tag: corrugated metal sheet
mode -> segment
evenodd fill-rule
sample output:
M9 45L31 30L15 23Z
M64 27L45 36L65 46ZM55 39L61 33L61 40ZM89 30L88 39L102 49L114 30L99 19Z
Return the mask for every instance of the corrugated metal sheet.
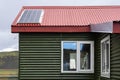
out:
M68 40L66 41L73 40L71 41L88 40L93 40L93 35L89 33L70 33L72 34L64 33L50 33L52 34L46 33L33 33L35 34L29 33L20 33L20 58L19 77L20 79L18 80L45 80L43 79L52 80L54 79L59 80L66 80L64 79L71 80L94 80L94 74L89 73L85 74L77 73L61 73L61 41L64 40Z
M73 9L67 8L69 9L45 9L45 13L42 24L41 25L41 26L48 25L78 25L76 26L81 25L87 25L101 23L110 21L119 20L120 20L120 13L119 15L120 11L120 8L116 9L100 9L102 8L96 9L83 9L79 8Z
M92 24L97 24L106 22L119 21L120 19L120 6L91 6L92 7L84 6L65 6L67 7L60 6L62 7L58 6L48 6L44 7L40 6L29 6L27 7L23 7L22 9L14 21L12 25L13 29L12 27L12 32L39 32L37 31L42 32L56 32L54 31L63 32L61 31L65 32L65 31L61 29L61 30L58 31L59 27L58 29L59 26L63 26L67 29L67 28L68 26L72 28L73 29L70 29L71 30L74 29L74 32L78 32L77 29L79 29L74 27L78 26L80 31L79 32L84 32L82 30L85 25L85 27L87 26L86 30L84 31L91 32L87 29L89 29L89 25ZM44 14L43 19L41 23L17 23L19 19L22 14L22 12L26 9L42 9L44 10ZM117 29L120 27L116 27L118 28L115 28L113 32L120 33ZM52 31L48 31L49 29L53 29ZM34 27L35 29L31 29L31 27ZM36 26L39 29L37 30L36 30ZM42 29L40 28L44 28L44 30ZM57 29L55 28L56 26L57 28ZM47 27L48 29L45 28ZM67 31L66 29L66 32L67 32ZM69 33L69 31L68 29L68 31Z
M67 26L71 25L73 26L77 25L75 26L87 25L100 23L112 21L120 20L120 6L116 7L112 6L107 7L109 6L104 7L106 6L102 7L103 6L96 7L98 8L91 6L93 7L86 7L88 6L84 7L86 6L82 7L84 6L79 7L81 6L71 7L60 7L54 6L54 8L49 6L45 8L43 7L34 7L32 8L32 5L31 7L27 6L29 7L23 7L23 9L39 9L43 9L44 11L44 15L43 20L41 24L41 26L64 26L68 25ZM13 24L13 25L17 23L17 19ZM20 16L19 14L18 17Z

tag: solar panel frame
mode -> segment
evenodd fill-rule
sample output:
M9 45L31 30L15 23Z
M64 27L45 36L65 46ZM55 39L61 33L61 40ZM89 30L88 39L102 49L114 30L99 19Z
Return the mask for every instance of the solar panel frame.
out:
M17 24L18 23L41 23L42 21L43 16L44 14L44 10L42 9L25 9L18 20Z

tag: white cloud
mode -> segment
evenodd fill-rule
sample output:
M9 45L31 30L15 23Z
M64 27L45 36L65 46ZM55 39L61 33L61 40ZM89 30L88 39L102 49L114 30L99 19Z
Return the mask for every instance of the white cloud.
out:
M7 48L1 49L0 52L7 52L14 51L18 51L18 45L16 44L14 45L13 45Z
M19 51L17 49L11 48L6 48L2 50L0 50L0 52L4 52L15 51Z
M13 45L18 44L18 38L19 40L18 35L10 33L9 31L0 31L0 50L2 50L6 48L14 48ZM16 48L18 47L17 45Z

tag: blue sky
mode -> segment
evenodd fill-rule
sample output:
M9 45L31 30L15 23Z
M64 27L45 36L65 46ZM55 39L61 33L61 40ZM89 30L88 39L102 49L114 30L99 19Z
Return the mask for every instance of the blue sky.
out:
M120 0L0 0L0 51L7 51L18 50L18 34L12 34L11 31L11 25L13 21L18 13L22 6L28 6L26 5L33 6L84 6L93 5L91 6L98 5L120 5Z
M63 47L65 49L71 49L76 50L77 48L77 43L75 42L64 42Z
M66 49L70 49L77 50L77 42L63 42L63 48ZM79 44L80 46L80 50L82 50L83 46L83 44Z

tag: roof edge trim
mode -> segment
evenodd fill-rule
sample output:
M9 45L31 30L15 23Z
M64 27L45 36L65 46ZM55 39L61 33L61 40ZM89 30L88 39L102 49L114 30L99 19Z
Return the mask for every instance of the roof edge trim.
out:
M55 9L62 8L60 9L69 8L75 8L88 9L107 9L111 8L109 9L114 8L120 8L119 4L118 6L116 5L108 6L110 5L107 6L23 6L24 9L35 9L39 8L48 9Z

